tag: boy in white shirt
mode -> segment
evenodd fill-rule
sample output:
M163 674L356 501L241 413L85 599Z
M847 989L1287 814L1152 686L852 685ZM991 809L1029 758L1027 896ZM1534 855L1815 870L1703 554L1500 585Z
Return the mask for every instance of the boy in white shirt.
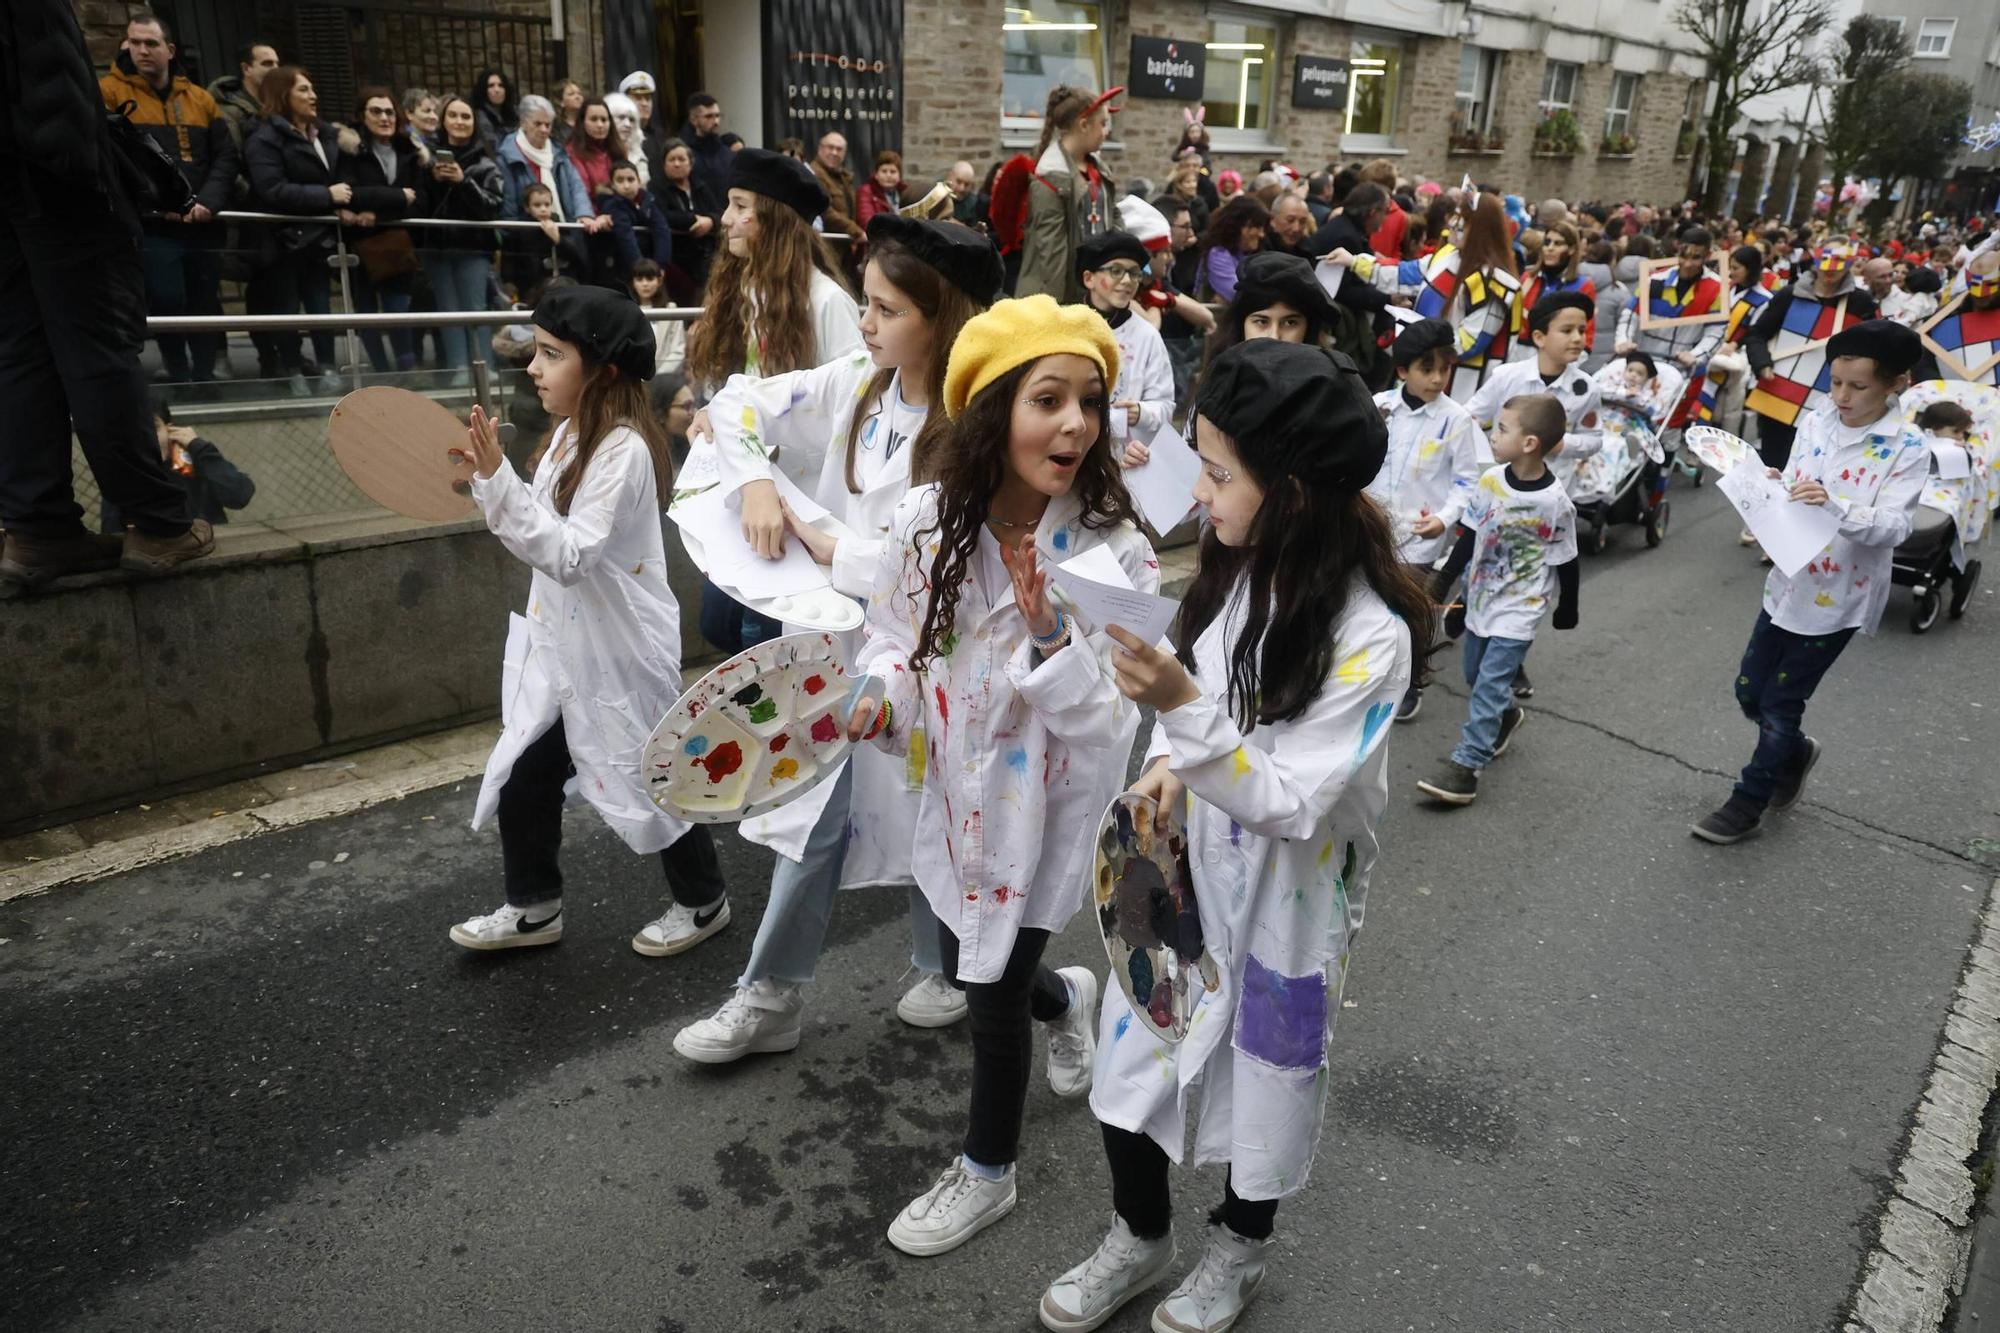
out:
M1917 333L1892 321L1877 318L1848 327L1830 338L1825 350L1830 377L1829 402L1803 418L1785 471L1769 470L1787 484L1793 502L1833 509L1840 517L1839 530L1822 553L1791 577L1774 567L1766 579L1761 609L1739 668L1735 692L1743 713L1760 727L1757 746L1726 804L1692 825L1692 834L1712 843L1731 844L1759 832L1765 809L1783 811L1795 804L1823 747L1802 732L1803 713L1819 682L1857 630L1873 635L1887 600L1894 548L1909 535L1928 470L1928 450L1916 428L1903 424L1896 391L1922 351Z
M1076 252L1076 269L1094 310L1109 324L1120 351L1119 377L1111 392L1112 435L1126 443L1120 457L1127 466L1141 465L1150 455L1139 439L1148 438L1172 417L1175 401L1173 371L1164 342L1155 324L1133 306L1147 273L1149 256L1142 241L1130 232L1113 230L1082 242Z
M1510 362L1493 370L1465 406L1482 430L1492 428L1503 404L1520 395L1552 394L1564 409L1566 428L1560 440L1545 449L1546 464L1568 494L1579 464L1601 452L1604 440L1599 410L1602 396L1596 383L1576 365L1589 349L1588 329L1595 312L1595 302L1576 290L1545 295L1531 309L1527 320L1528 338L1537 353L1532 359ZM1533 687L1523 668L1513 690L1517 700L1532 697Z
M1469 563L1465 600L1465 674L1471 688L1468 715L1459 743L1437 777L1418 782L1419 791L1452 806L1468 805L1476 798L1481 770L1505 751L1526 716L1509 694L1553 593L1557 594L1554 627L1564 631L1577 625L1576 515L1574 505L1544 460L1562 442L1566 422L1562 405L1552 394L1527 394L1510 399L1502 406L1491 441L1497 464L1482 476L1459 526L1456 547L1432 588L1447 587Z
M1388 517L1398 542L1398 555L1420 582L1429 583L1431 567L1450 549L1450 532L1465 510L1481 474L1481 455L1486 441L1469 414L1445 393L1456 363L1455 332L1446 320L1426 319L1403 326L1391 352L1400 385L1376 395L1374 401L1388 425L1389 441L1385 462L1366 490ZM1396 721L1412 720L1421 708L1422 690L1414 679L1395 712Z

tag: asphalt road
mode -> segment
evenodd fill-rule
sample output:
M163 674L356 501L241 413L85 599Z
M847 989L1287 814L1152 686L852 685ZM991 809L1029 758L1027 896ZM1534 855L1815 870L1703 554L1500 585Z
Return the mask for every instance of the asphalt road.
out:
M719 1002L745 953L768 883L769 855L723 838L737 923L682 960L646 960L625 944L662 898L652 862L629 854L585 812L570 817L568 938L555 949L470 957L445 940L449 923L500 900L497 843L464 828L474 793L466 785L0 908L0 1323L12 1329L473 1330L1028 1329L1044 1283L1093 1247L1109 1217L1108 1185L1088 1109L1032 1091L1017 1213L954 1255L915 1261L890 1249L882 1228L955 1151L968 1061L963 1029L918 1033L893 1017L908 945L900 891L842 900L800 1051L721 1069L689 1068L669 1047L676 1028ZM1723 850L1690 839L1686 823L1719 802L1753 738L1728 693L1762 576L1713 490L1676 490L1677 528L1658 552L1626 528L1610 554L1586 561L1581 628L1537 645L1530 722L1469 810L1424 807L1412 783L1447 754L1463 705L1455 680L1393 737L1394 799L1337 1041L1335 1102L1311 1187L1281 1210L1273 1273L1243 1330L1790 1330L1838 1326L1992 875L1978 860L2000 846L2000 596L1981 594L1967 620L1912 638L1900 590L1882 635L1850 647L1808 715L1828 751L1802 806L1754 842ZM1191 1263L1220 1171L1179 1173L1181 1266ZM1085 916L1051 950L1055 962L1103 964ZM1144 1299L1110 1327L1145 1328Z

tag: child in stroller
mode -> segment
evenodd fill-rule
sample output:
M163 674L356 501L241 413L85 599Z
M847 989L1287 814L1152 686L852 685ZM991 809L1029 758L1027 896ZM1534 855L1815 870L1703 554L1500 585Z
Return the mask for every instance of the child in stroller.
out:
M1580 463L1570 481L1570 493L1578 512L1579 546L1595 553L1608 545L1610 524L1635 523L1644 527L1649 548L1663 542L1671 509L1665 498L1668 455L1663 426L1681 401L1687 380L1674 365L1661 366L1644 350L1611 360L1597 372L1605 445L1598 454Z
M1989 507L1984 489L1984 440L1975 438L1974 415L1965 405L1950 398L1940 398L1916 409L1914 420L1932 451L1929 476L1920 499L1911 534L1893 551L1892 583L1912 588L1915 599L1910 622L1912 633L1924 633L1935 624L1949 588L1948 615L1955 620L1963 616L1981 573L1981 562L1968 554L1967 547L1982 538Z

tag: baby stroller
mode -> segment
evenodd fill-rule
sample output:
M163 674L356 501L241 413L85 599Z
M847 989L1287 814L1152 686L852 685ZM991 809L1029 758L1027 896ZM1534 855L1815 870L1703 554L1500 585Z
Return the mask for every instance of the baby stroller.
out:
M1896 548L1892 560L1892 584L1912 588L1911 632L1921 634L1932 628L1943 611L1953 620L1963 617L1981 575L1981 561L1969 551L1982 541L1996 500L1995 448L2000 439L2000 390L1981 384L1936 380L1914 386L1901 397L1906 420L1912 423L1926 406L1946 398L1965 406L1974 420L1965 445L1971 460L1971 475L1958 480L1941 476L1934 460L1921 497L1910 536Z
M1659 368L1653 391L1642 398L1633 396L1625 381L1625 360L1618 357L1599 370L1595 377L1601 393L1599 413L1605 444L1599 453L1578 463L1564 480L1577 510L1578 548L1597 554L1607 549L1612 524L1637 524L1644 529L1648 547L1660 546L1667 532L1672 509L1665 496L1667 453L1658 422L1671 412L1685 385L1685 379L1670 368ZM1562 455L1553 460L1560 470Z

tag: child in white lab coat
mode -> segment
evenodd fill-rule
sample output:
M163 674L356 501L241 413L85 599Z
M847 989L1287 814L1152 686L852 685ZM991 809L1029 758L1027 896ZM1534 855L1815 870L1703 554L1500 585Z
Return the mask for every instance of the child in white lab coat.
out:
M1731 844L1758 833L1766 810L1784 811L1795 805L1824 747L1801 730L1805 708L1826 673L1856 632L1874 634L1887 600L1894 549L1909 535L1928 474L1929 451L1918 428L1903 423L1897 392L1923 350L1916 332L1891 320L1873 319L1840 330L1826 344L1830 402L1803 417L1784 470L1768 470L1783 481L1793 503L1830 509L1839 516L1839 529L1822 552L1790 577L1774 566L1735 681L1735 697L1745 716L1759 725L1756 747L1726 803L1691 826L1693 835L1715 844Z
M1456 333L1447 321L1429 318L1403 326L1391 352L1399 386L1376 395L1374 402L1388 426L1388 448L1384 463L1366 492L1389 516L1401 559L1421 586L1428 586L1430 569L1448 550L1451 530L1465 509L1480 475L1487 442L1468 412L1445 394L1456 368ZM1414 681L1397 710L1396 721L1405 722L1417 717L1422 701L1422 686Z
M861 600L870 594L896 509L912 483L934 470L946 422L932 407L942 395L949 352L961 328L997 294L1004 278L1000 259L986 235L956 223L921 221L890 212L871 219L861 329L868 348L825 365L769 378L732 377L709 406L723 488L738 497L746 539L767 556L796 540L823 566L837 590ZM726 1063L753 1052L790 1051L799 1042L804 1002L800 987L813 981L838 888L909 886L914 964L922 976L898 1003L898 1015L914 1026L941 1027L965 1017L965 998L942 979L937 918L917 887L911 866L920 781L912 782L904 761L862 745L836 778L772 814L745 823L743 835L778 852L769 901L743 972L731 996L713 1015L682 1028L673 1044L684 1057L706 1063ZM798 521L778 497L772 456L818 458L815 498L849 529L837 538Z
M1221 983L1201 995L1184 1040L1168 1045L1136 1020L1121 988L1107 987L1092 1096L1109 1159L1115 1219L1101 1246L1047 1288L1038 1313L1050 1330L1095 1329L1174 1265L1168 1163L1229 1165L1224 1191L1199 1262L1152 1314L1154 1330L1228 1329L1262 1282L1278 1203L1306 1184L1326 1105L1329 1042L1377 848L1376 827L1387 802L1387 725L1431 639L1429 595L1405 572L1388 519L1362 492L1384 459L1388 433L1361 380L1320 349L1258 339L1227 351L1212 364L1197 398L1195 436L1203 467L1193 494L1210 510L1197 575L1181 607L1178 658L1114 629L1119 691L1158 711L1147 770L1134 789L1158 801L1162 830L1183 818L1202 937ZM1200 1121L1192 1144L1185 1133L1190 1109Z
M1134 303L1146 276L1150 256L1141 240L1130 232L1115 229L1081 242L1077 249L1076 268L1091 305L1111 328L1120 353L1119 381L1112 387L1113 436L1125 440L1121 460L1128 465L1141 465L1150 455L1144 442L1172 417L1175 399L1172 368L1163 340L1157 328Z
M1139 715L1115 690L1105 627L1082 623L1052 600L1045 562L1062 562L1104 547L1139 591L1158 592L1159 566L1136 525L1107 427L1108 388L1117 381L1118 353L1109 329L1095 312L1037 295L999 303L964 326L952 349L942 402L952 424L930 484L913 489L897 507L875 580L856 671L886 680L876 745L907 758L923 782L916 833L918 881L940 921L945 976L966 991L971 1023L970 1125L962 1153L889 1226L890 1243L913 1255L943 1254L1011 1211L1036 1019L1050 1027L1049 1079L1058 1096L1078 1096L1090 1087L1098 985L1088 968L1050 969L1041 962L1045 946L1080 906L1101 814L1122 783ZM863 706L849 730L856 738L879 710Z
M525 616L513 616L501 679L503 732L490 758L472 822L477 829L498 815L505 876L506 904L451 928L451 939L469 949L492 950L554 943L562 938L562 877L558 863L565 786L573 773L581 794L635 852L659 852L675 904L632 940L639 953L659 954L648 939L664 930L720 928L730 909L709 831L668 818L649 798L640 770L641 753L653 726L678 698L680 635L677 603L668 581L660 513L672 484L668 437L650 409L645 383L654 373L656 346L646 319L629 296L579 285L550 291L534 312L536 354L527 371L556 426L532 482L523 480L502 453L494 423L474 407L466 446L452 453L472 467L471 491L493 533L533 571Z

